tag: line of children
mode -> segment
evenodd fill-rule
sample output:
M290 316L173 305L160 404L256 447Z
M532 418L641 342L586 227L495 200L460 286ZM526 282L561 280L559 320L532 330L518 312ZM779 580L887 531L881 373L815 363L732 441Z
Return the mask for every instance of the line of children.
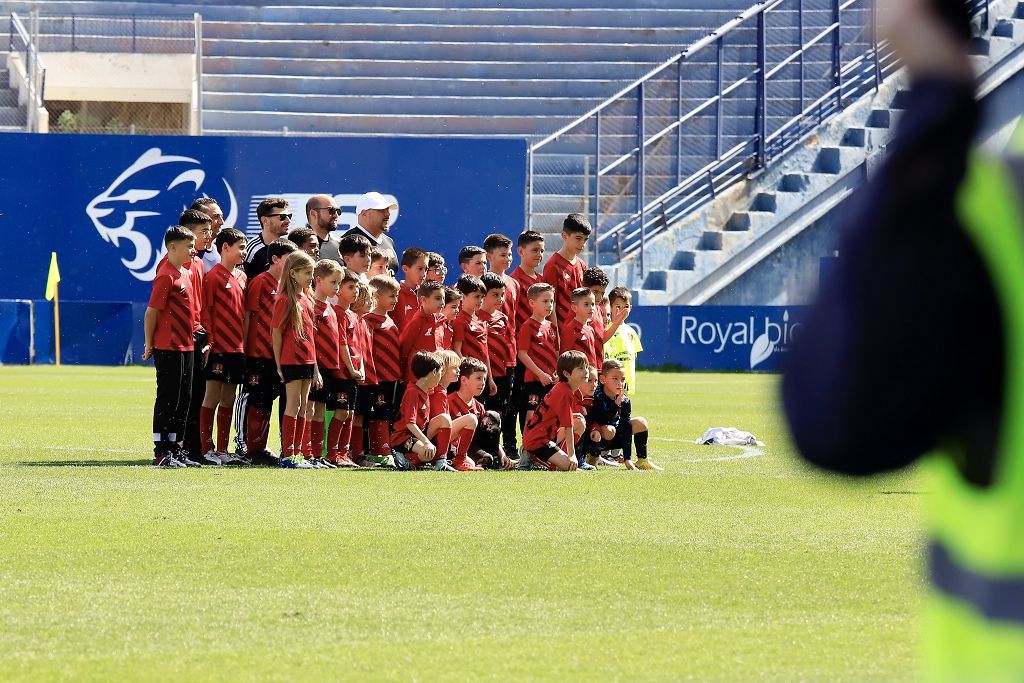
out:
M510 453L525 468L532 464L555 469L588 469L604 455L631 468L635 448L638 469L660 469L646 458L646 420L632 417L628 394L635 391L635 357L642 348L634 331L623 323L630 311L629 291L617 287L605 298L609 278L598 268L586 269L580 257L591 231L584 216L573 214L563 222L563 246L540 271L545 252L543 235L527 230L515 242L520 264L510 275L512 240L500 234L488 235L483 247L467 246L459 254L460 275L453 288L442 285L445 271L441 256L413 247L401 255L402 284L386 273L386 257L361 236L344 237L339 248L344 266L328 260L315 262L304 250L303 234L267 246L271 269L245 286L231 265L244 259L245 238L237 230L223 230L216 241L222 264L212 270L200 298L191 287L193 321L200 310L211 348L206 397L200 414L204 461L210 464L242 464L248 462L226 453L235 391L240 382L246 384L246 447L251 462L306 469L393 464L463 471L511 466ZM272 407L283 386L282 453L278 460L266 447ZM158 430L155 410L154 437L160 441L157 455L189 465L180 445L168 446L167 418ZM537 428L558 425L550 440L567 459L563 460L539 441ZM420 391L427 392L426 421L419 425ZM172 413L168 391L162 391L160 415ZM523 449L517 449L517 422L523 434ZM168 271L162 281L181 281ZM154 322L162 310L152 306Z

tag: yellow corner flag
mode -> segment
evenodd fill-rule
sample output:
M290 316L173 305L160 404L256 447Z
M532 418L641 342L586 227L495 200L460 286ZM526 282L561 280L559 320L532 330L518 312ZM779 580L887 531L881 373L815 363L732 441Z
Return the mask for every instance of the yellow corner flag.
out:
M51 301L57 296L57 286L61 279L58 267L56 252L51 252L51 258L47 280L45 294L46 300Z
M58 284L60 281L60 275L57 262L57 256L56 252L51 252L51 259L47 281L45 294L45 298L54 302L54 327L55 349L55 361L57 366L61 365L60 334L60 322L59 307Z

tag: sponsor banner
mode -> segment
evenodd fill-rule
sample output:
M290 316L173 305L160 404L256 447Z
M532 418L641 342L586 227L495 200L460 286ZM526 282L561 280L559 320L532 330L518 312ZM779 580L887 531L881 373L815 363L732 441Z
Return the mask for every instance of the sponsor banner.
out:
M702 306L644 307L635 307L628 320L639 332L645 351L637 358L640 367L655 367L663 365L674 365L693 370L762 371L774 372L782 369L784 358L792 343L801 333L804 307L759 306L755 307L729 306Z
M198 196L216 197L225 217L225 225L253 235L260 231L255 206L267 196L283 196L289 200L293 227L305 226L304 203L312 194L332 194L342 210L337 235L356 223L355 203L360 194L373 189L393 198L400 210L392 216L390 233L399 251L414 245L443 253L451 271L457 271L456 255L463 245L480 243L488 232L499 231L514 237L523 227L527 143L523 140L495 139L220 137L4 134L5 163L0 166L0 182L4 189L0 228L18 253L6 261L0 298L37 298L43 294L51 250L58 253L62 278L59 295L66 300L145 302L157 264L163 254L162 234Z

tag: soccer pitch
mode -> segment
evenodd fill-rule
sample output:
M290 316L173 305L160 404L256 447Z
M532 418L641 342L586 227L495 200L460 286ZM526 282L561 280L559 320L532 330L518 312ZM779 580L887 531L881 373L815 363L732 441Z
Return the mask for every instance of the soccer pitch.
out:
M652 422L651 459L665 467L663 474L602 469L593 473L500 472L466 473L241 469L160 470L149 467L153 370L144 368L1 367L0 386L0 679L376 680L887 681L913 678L920 585L921 484L914 472L859 482L813 472L798 462L786 435L773 376L640 373L634 411ZM768 442L762 454L692 444L710 426L738 426Z

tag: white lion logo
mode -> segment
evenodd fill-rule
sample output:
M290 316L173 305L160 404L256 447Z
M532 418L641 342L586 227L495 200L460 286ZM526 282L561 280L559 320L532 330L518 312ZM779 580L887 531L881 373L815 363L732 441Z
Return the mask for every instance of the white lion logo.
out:
M85 210L102 238L119 248L124 240L134 249L131 258L122 257L122 262L135 278L144 281L152 281L158 264L166 251L162 242L163 233L167 226L176 223L179 215L201 192L206 176L199 160L187 157L164 155L158 147L146 151L103 192L89 202ZM238 211L235 196L227 180L221 179L228 196L228 208L223 228L235 227ZM179 201L163 196L179 186L188 192ZM149 231L157 234L150 235L140 229L143 223L151 227ZM141 220L160 216L160 220ZM181 170L173 165L182 165Z

